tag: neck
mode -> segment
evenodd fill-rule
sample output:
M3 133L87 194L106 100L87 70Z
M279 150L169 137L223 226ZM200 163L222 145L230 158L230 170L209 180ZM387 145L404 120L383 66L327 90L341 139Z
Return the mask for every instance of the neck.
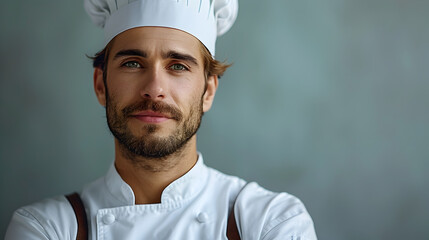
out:
M160 203L163 190L171 183L182 176L192 168L197 161L198 157L196 149L196 136L194 135L186 144L182 149L166 157L157 159L140 157L130 159L129 154L123 153L127 150L122 149L117 140L115 140L115 166L120 176L133 190L136 204L149 204Z

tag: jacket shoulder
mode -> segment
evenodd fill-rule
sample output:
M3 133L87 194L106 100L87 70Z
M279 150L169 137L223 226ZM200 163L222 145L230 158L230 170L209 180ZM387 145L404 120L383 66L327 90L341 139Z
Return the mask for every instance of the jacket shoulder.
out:
M26 239L76 239L77 223L73 209L69 203L65 196L56 196L58 197L49 198L20 208L14 212L6 233L5 239L7 240L11 239L15 240Z
M237 225L238 225L243 239L299 239L303 240L310 239L317 239L314 228L313 222L304 205L297 197L287 193L278 193L272 192L263 188L256 183L252 182L246 185L238 195L234 209L236 218Z

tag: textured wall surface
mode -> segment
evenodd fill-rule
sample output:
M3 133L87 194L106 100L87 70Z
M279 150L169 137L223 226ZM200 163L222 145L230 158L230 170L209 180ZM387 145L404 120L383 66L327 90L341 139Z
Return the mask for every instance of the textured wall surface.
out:
M214 106L205 116L198 136L199 150L203 153L206 164L227 173L236 175L275 191L287 191L302 199L313 218L320 239L340 240L381 239L429 239L429 206L429 126L429 0L340 0L314 1L307 0L269 1L241 0L238 20L230 32L218 40L217 57L235 63L221 80ZM113 141L105 122L104 109L98 105L92 89L92 67L85 54L93 54L102 47L103 32L91 24L83 9L81 1L36 0L2 2L0 9L0 115L0 235L3 236L13 211L20 206L51 196L78 190L86 183L102 175L113 161Z

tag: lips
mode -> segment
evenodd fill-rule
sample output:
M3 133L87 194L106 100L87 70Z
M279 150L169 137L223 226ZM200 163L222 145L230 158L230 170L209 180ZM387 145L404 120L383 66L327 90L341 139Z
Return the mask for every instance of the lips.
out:
M144 111L133 114L131 116L141 121L148 123L160 123L168 120L171 119L168 115L162 113L150 111Z

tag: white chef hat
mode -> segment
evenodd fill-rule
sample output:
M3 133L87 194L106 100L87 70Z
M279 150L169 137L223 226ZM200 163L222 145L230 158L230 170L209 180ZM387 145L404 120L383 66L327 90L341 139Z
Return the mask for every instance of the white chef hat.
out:
M192 35L201 41L214 57L216 37L226 33L232 26L237 16L238 8L238 0L84 0L84 5L87 12L95 24L104 28L106 44L111 41L114 37L122 32L135 27L151 26L168 27L178 29L186 32Z

